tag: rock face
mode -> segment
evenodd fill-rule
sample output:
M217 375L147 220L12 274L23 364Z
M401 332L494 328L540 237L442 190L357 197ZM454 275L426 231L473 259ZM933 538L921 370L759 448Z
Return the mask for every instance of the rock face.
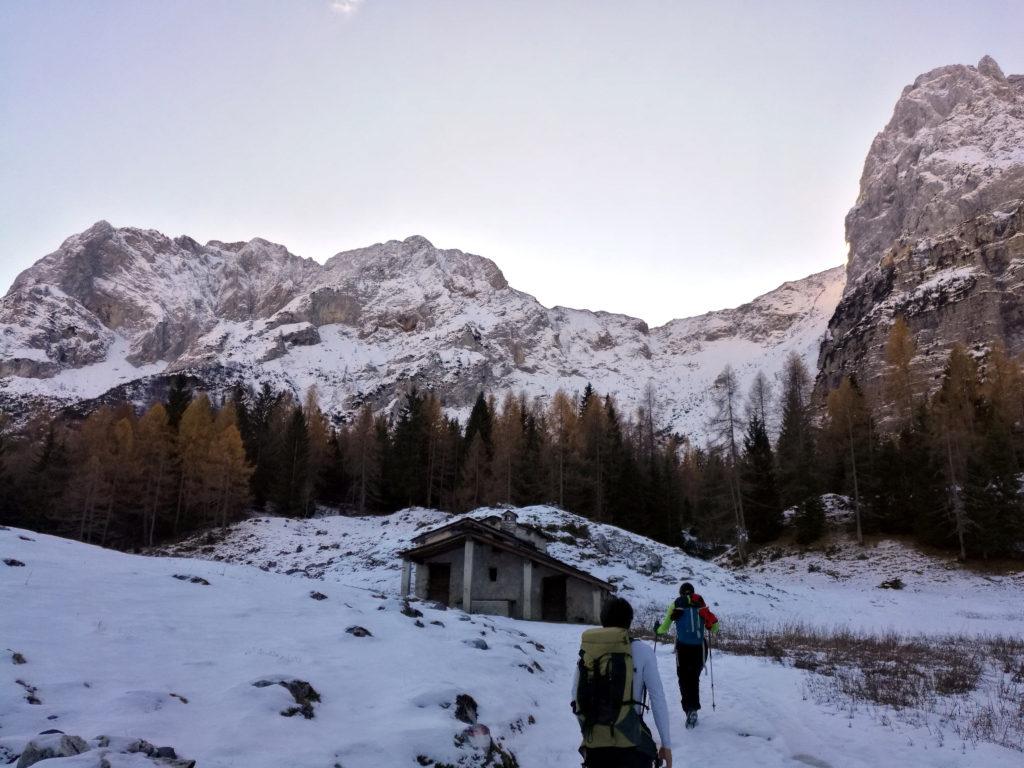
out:
M911 366L919 393L937 389L950 348L958 341L982 352L999 342L1012 354L1024 352L1024 232L1021 202L1024 198L1024 76L1004 76L995 61L985 56L977 66L945 66L921 76L904 91L886 128L875 138L865 164L860 195L846 219L850 251L844 295L833 316L820 356L816 393L821 403L827 391L851 373L880 411L884 428L887 412L884 405L885 343L895 318L903 317L912 331L918 352Z
M743 306L650 328L640 319L602 312L544 307L531 296L510 287L498 267L488 259L454 250L437 249L421 236L338 254L323 265L291 255L284 247L260 240L231 244L214 241L202 246L186 236L172 239L152 230L116 229L101 221L22 273L0 305L0 405L30 397L73 403L112 394L142 400L161 395L171 374L189 373L192 384L218 390L240 380L301 393L316 384L325 409L342 419L368 401L378 410L392 409L409 386L437 391L454 415L466 415L480 389L546 398L559 388L580 392L590 382L630 413L642 402L649 383L657 394L658 420L686 433L701 434L706 422L709 384L728 362L747 380L760 369L770 376L778 372L787 353L793 350L813 363L827 322L843 290L842 267L785 285Z
M841 301L830 324L834 337L821 354L819 384L824 390L837 386L845 373L854 372L867 395L877 403L884 399L884 350L890 328L897 317L904 318L914 336L917 352L911 366L918 391L926 392L938 388L951 345L959 341L980 353L1001 341L1012 356L1024 353L1024 202L1019 201L1009 210L976 217L939 237L900 241L888 251L880 266L868 272Z
M865 162L858 200L846 217L846 231L850 249L846 292L855 291L857 279L876 267L883 254L901 237L917 238L938 235L978 215L998 210L1009 201L1021 198L1024 187L1024 75L1004 76L997 63L986 55L976 67L957 65L941 67L922 75L905 88L885 129L875 137Z

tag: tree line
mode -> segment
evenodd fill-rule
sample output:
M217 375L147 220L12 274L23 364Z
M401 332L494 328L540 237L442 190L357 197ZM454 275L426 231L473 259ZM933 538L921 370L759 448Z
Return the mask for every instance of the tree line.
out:
M546 405L521 395L479 395L464 425L447 413L435 393L410 390L396 414L377 414L366 404L348 424L333 424L322 411L315 388L302 401L264 385L256 392L240 384L219 404L175 379L166 400L139 411L129 403L100 407L79 422L42 413L16 435L0 433L0 517L7 522L110 546L143 547L239 519L253 509L291 516L311 516L321 504L361 514L383 514L414 505L463 512L483 505L548 503L674 543L683 516L681 440L661 434L655 422L653 388L648 389L648 405L629 420L620 414L613 399L587 387L579 397L558 391Z
M770 542L783 530L783 510L791 510L797 542L807 544L821 537L826 526L823 494L840 494L849 499L852 533L861 544L865 535L876 533L910 535L921 543L954 550L960 558L1019 557L1024 551L1024 377L1021 366L999 346L973 353L961 345L952 347L937 389L930 394L928 383L916 380L911 364L917 351L905 320L895 320L885 346L885 366L879 397L869 400L854 377L846 376L821 405L812 401L813 379L795 354L786 361L776 399L766 378L759 374L744 398L729 366L719 375L714 384L715 415L710 425L714 440L708 447L692 449L696 478L695 520L706 536L734 542L742 559L748 545ZM766 424L774 415L778 435L773 447Z
M436 393L412 389L394 414L375 413L367 404L347 423L334 424L323 412L315 388L301 400L265 385L256 391L239 384L218 403L175 380L166 399L140 411L128 404L101 407L79 422L42 414L16 435L0 436L0 519L116 547L146 546L241 518L253 509L293 516L311 516L320 504L362 514L383 514L414 505L461 512L485 505L548 503L676 545L685 529L711 547L735 546L738 556L781 535L788 510L798 543L811 544L826 530L823 494L840 494L850 499L853 534L860 540L873 533L908 534L927 544L954 549L961 558L1018 556L1024 543L1021 479L1024 450L1024 374L1000 347L977 356L958 346L951 351L939 388L929 396L910 368L916 352L907 324L897 319L887 342L883 395L871 403L852 376L843 379L822 404L813 402L813 379L798 355L788 357L778 383L759 373L748 392L741 392L737 375L728 365L714 381L709 436L702 445L660 427L655 388L649 385L636 412L623 415L613 398L589 386L579 395L559 391L545 403L524 395L480 393L464 423L446 412Z

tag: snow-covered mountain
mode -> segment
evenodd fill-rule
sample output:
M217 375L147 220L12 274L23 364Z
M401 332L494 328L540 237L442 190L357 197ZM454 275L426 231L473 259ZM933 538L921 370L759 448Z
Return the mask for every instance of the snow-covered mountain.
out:
M937 235L979 215L995 211L1008 202L1021 198L1024 190L1024 75L1004 75L996 61L985 55L976 66L954 65L940 67L921 75L904 89L885 128L875 137L865 161L858 200L846 217L847 240L850 244L847 292L855 289L857 279L876 266L887 250L901 237L919 238Z
M959 65L941 67L922 75L903 91L889 123L873 142L864 167L859 198L845 220L850 251L845 293L833 316L819 360L818 396L837 385L845 374L853 374L874 403L883 403L884 347L889 330L897 317L905 318L919 350L911 366L919 393L936 389L951 346L960 342L981 353L999 343L1014 357L1024 350L1024 75L1004 75L994 60L986 56L975 67Z
M465 412L480 389L520 392L545 399L559 388L579 392L589 382L632 412L651 383L658 396L659 420L680 431L700 435L707 419L709 383L730 362L745 382L759 369L773 376L790 350L813 362L828 320L842 292L844 273L840 267L785 285L741 307L672 322L652 330L640 319L615 314L544 306L531 296L511 288L493 261L459 251L438 249L420 236L340 253L323 265L294 256L283 247L258 239L245 243L207 243L99 222L20 274L0 306L0 399L45 398L67 402L99 397L118 385L130 396L141 397L165 383L169 374L186 371L212 387L227 386L239 379L302 392L315 383L327 410L343 417L367 401L379 409L390 408L410 385L437 390L453 412Z
M577 764L578 726L567 705L582 627L461 613L429 603L401 601L395 555L415 534L448 518L433 510L406 510L384 518L256 519L235 525L224 538L198 538L165 558L130 555L27 531L0 527L0 724L0 762L19 761L30 743L60 745L58 730L86 752L40 764L81 768L149 768L175 765L143 750L150 745L169 747L203 768L310 768L431 765L549 768ZM673 596L681 579L694 580L722 620L724 639L747 619L774 626L795 624L948 633L1020 635L1024 615L1020 577L975 576L958 566L949 571L923 557L909 564L898 556L883 574L857 570L842 557L771 561L768 572L732 572L627 532L546 507L519 510L519 521L542 528L553 539L548 552L613 581L645 622ZM823 676L766 658L713 653L717 708L705 705L697 731L683 731L672 652L663 644L656 653L667 690L676 759L688 764L796 766L1016 767L1021 753L984 740L965 739L933 714L822 699L814 693ZM956 712L969 722L972 702L996 694L997 674L973 695L956 699ZM901 591L878 589L878 580L901 575L908 585Z

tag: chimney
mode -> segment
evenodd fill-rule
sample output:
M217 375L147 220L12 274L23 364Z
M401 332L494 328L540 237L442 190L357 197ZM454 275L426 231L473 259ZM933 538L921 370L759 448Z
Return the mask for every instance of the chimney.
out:
M511 534L514 534L517 526L517 516L515 512L511 510L506 510L502 515L501 528L505 531Z

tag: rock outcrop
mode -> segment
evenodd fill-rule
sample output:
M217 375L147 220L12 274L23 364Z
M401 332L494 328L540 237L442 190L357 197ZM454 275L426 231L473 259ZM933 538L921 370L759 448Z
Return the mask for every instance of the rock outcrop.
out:
M939 237L900 241L888 250L880 265L866 273L840 303L829 325L833 336L820 358L819 386L824 390L838 386L844 374L856 373L858 382L873 403L884 403L885 346L893 321L902 316L914 336L917 353L911 364L917 391L924 393L938 388L951 345L959 342L981 354L998 342L1013 356L1024 354L1024 202L1019 201L1004 211L975 217Z
M989 56L974 67L958 65L939 68L921 76L904 91L886 128L875 138L865 163L859 199L846 218L850 251L844 295L833 316L820 354L816 393L819 400L846 375L853 375L878 410L884 428L887 415L884 393L885 344L895 318L903 317L913 334L918 353L911 365L917 391L923 395L937 389L950 348L960 342L980 353L1000 343L1012 354L1024 353L1024 229L1021 224L1024 195L1024 76L1006 76Z
M1005 76L995 61L986 55L976 67L960 65L940 67L922 75L905 88L885 129L875 137L865 161L858 200L846 217L846 231L850 249L846 292L855 291L857 279L873 269L899 237L917 238L938 235L975 216L996 211L1010 201L1020 198L1024 183L1024 75Z

